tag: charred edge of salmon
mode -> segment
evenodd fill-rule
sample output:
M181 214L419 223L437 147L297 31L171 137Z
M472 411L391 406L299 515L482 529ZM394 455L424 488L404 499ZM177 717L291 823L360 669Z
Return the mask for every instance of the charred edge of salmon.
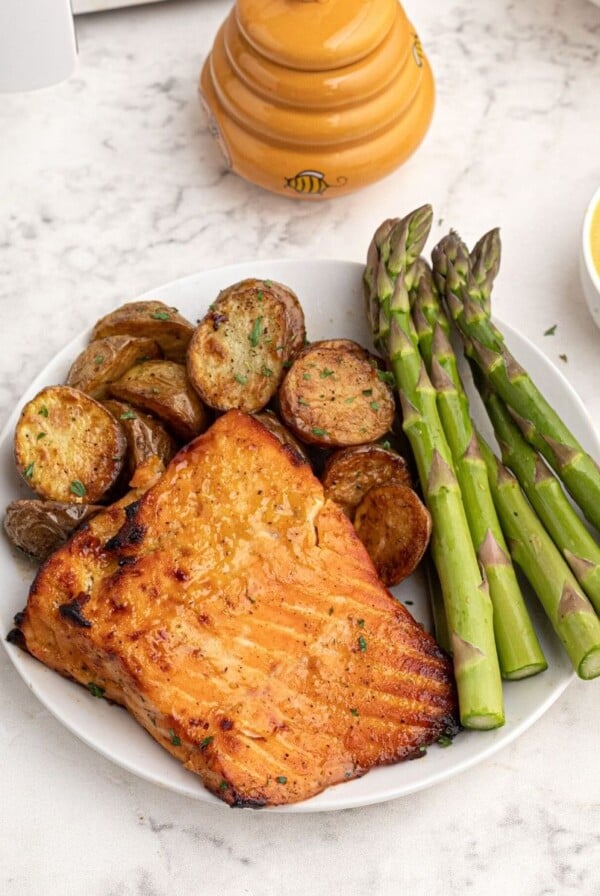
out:
M27 607L16 613L13 619L14 627L6 634L6 642L13 644L28 653L28 649L24 633L21 629L26 617Z
M117 534L108 540L103 547L105 551L111 552L139 545L143 542L146 532L146 527L135 522L133 517L126 521Z
M24 634L23 633L20 628L15 627L9 631L6 637L7 642L14 645L27 652L27 646Z
M92 622L83 615L82 608L88 602L91 597L87 594L82 592L71 601L62 604L58 607L58 611L61 617L79 627L88 628L92 628Z

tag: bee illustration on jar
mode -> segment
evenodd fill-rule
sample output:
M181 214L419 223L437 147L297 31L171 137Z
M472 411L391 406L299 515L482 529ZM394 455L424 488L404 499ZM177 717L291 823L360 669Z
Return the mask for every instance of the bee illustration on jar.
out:
M418 67L421 68L423 65L423 59L424 55L423 48L417 33L414 31L412 35L414 40L412 50L414 59Z
M284 178L285 182L285 187L291 189L300 194L311 195L321 195L328 189L336 184L330 184L326 181L324 173L319 171L306 169L289 178ZM341 176L336 179L337 185L342 186L347 182L347 178Z

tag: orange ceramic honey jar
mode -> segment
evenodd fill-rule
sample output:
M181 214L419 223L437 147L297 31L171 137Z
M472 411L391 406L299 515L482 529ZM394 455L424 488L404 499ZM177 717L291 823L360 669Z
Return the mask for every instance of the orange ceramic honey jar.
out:
M317 200L347 193L387 175L407 159L424 137L432 116L434 101L433 76L417 35L397 0L238 0L221 28L201 73L200 90L211 129L230 167L244 178L281 195Z

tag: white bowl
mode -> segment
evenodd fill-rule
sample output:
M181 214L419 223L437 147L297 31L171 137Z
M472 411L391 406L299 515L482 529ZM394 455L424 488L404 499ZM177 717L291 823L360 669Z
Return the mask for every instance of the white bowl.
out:
M590 311L596 323L600 327L600 273L593 261L591 245L591 228L595 210L600 216L600 187L592 198L585 215L583 226L580 259L580 273L584 294Z

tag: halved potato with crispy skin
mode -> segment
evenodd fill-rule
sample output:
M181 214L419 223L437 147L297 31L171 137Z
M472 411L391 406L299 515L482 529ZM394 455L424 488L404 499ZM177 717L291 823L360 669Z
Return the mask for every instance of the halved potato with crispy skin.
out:
M221 293L194 333L187 353L187 371L193 386L207 405L218 410L239 409L251 414L264 408L276 392L291 352L291 340L286 309L283 303L260 281L251 280L236 284Z
M35 499L20 499L12 502L7 506L4 521L4 528L10 540L34 560L43 561L55 550L62 545L81 523L104 508L98 505L75 504Z
M184 366L168 360L146 361L133 367L118 381L109 386L110 395L149 412L158 418L177 436L186 442L202 432L208 427L209 419L206 409L194 391L188 378Z
M42 498L69 503L89 504L101 500L117 480L123 467L126 451L126 441L124 433L116 420L99 402L77 389L63 385L47 387L37 394L23 409L15 430L14 451L17 468L29 486Z
M327 460L321 479L325 490L325 495L338 503L352 521L357 506L370 488L378 485L395 484L412 486L411 478L407 462L404 457L375 443L336 450Z
M255 419L259 420L272 434L276 436L281 443L288 446L301 461L305 463L309 463L308 458L303 446L300 443L281 421L275 413L271 410L265 410L254 415Z
M278 392L280 412L284 422L298 438L308 443L329 447L340 447L372 442L386 433L392 425L395 408L393 393L370 362L368 353L358 344L345 339L314 343L306 348L293 363Z
M383 583L389 587L399 584L413 572L421 560L429 543L432 526L431 516L415 492L407 486L390 484L371 488L364 496L357 508L354 519L354 526L372 561Z
M173 437L159 421L129 404L115 399L107 399L102 403L120 423L126 435L128 448L127 455L126 471L128 478L132 476L139 465L149 457L155 455L160 458L165 467L177 451L177 445Z
M306 333L304 313L298 297L289 287L276 281L248 278L222 290L216 301L220 303L233 294L235 300L240 294L255 290L257 297L268 295L278 300L284 307L287 324L287 334L285 346L286 359L291 361L306 344Z
M159 344L165 358L183 363L194 328L176 309L156 300L146 300L126 303L103 317L95 325L92 332L92 341L115 335L127 335L152 339Z
M153 339L123 335L118 335L95 340L75 359L67 376L67 384L84 392L99 400L105 398L108 392L108 385L117 380L133 366L141 361L162 358L162 351Z

